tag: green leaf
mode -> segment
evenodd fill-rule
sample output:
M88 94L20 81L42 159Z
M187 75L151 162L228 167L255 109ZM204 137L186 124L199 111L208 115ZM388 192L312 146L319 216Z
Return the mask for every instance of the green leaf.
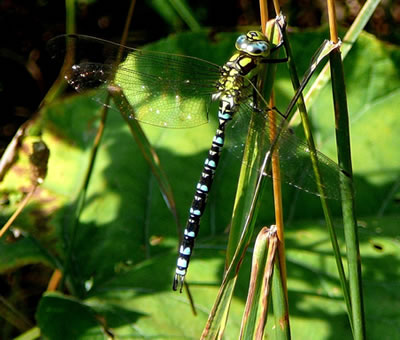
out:
M47 249L38 244L37 240L33 238L28 235L15 242L7 243L2 240L0 243L0 272L3 273L7 271L29 264L38 263L45 263L55 268L56 264L56 260L49 254Z
M305 222L297 223L287 230L286 240L289 296L289 306L292 337L297 339L308 338L311 333L315 339L338 338L344 339L352 337L350 327L348 323L335 264L329 245L330 241L322 225L310 221L310 223ZM399 292L395 288L400 283L398 265L400 258L395 244L399 234L397 227L399 216L395 215L381 219L370 218L363 221L359 231L364 290L364 297L367 331L368 336L373 339L379 337L390 338L397 334L400 317L399 311ZM340 242L344 245L342 228L339 228ZM346 252L343 245L342 253Z
M46 339L108 339L102 328L99 321L96 317L95 311L85 304L72 298L64 296L60 294L51 293L46 295L41 299L36 316L42 336Z

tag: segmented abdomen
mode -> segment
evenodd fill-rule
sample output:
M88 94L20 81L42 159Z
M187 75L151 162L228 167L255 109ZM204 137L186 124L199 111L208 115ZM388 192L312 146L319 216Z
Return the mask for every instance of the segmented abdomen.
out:
M221 95L218 114L219 120L219 125L215 135L210 149L208 153L199 182L197 183L195 195L189 213L189 217L184 232L184 236L179 249L179 254L177 262L176 272L172 289L176 290L179 285L182 288L183 281L187 271L188 266L194 245L194 242L199 230L200 220L203 213L212 184L216 168L217 168L224 142L225 134L225 124L232 119L235 109L235 103L234 98L230 95Z

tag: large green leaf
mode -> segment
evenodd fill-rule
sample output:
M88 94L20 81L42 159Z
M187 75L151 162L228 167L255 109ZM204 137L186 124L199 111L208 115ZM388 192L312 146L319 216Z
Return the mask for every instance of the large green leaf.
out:
M39 305L36 316L38 321L38 325L41 330L41 335L46 339L107 339L100 322L96 318L95 312L89 307L83 303L72 298L52 293L44 296Z

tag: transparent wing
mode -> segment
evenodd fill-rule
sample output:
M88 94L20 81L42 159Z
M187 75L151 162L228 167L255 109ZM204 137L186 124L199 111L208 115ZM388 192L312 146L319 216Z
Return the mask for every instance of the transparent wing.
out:
M137 119L146 123L159 126L175 128L182 128L198 126L207 122L207 115L212 93L216 92L215 85L220 75L220 68L216 65L197 58L158 52L148 51L125 47L114 43L92 37L77 35L67 35L54 38L49 42L48 49L52 57L62 61L68 49L72 49L74 56L74 64L65 76L68 82L78 92L98 88L93 99L103 104L106 102L107 88L111 83L120 86L135 112ZM119 53L121 62L116 65Z
M287 122L282 115L276 112L274 121L271 120L271 111L267 106L265 100L258 94L254 95L253 89L249 89L247 94L243 101L230 126L227 127L227 149L237 157L241 159L243 155L245 137L243 135L249 134L253 139L252 143L257 146L252 154L259 153L250 160L243 160L251 168L260 167L259 160L264 158L265 154L272 149L278 150L279 154L282 181L310 193L332 199L340 199L339 183L342 170L336 163L322 153L318 151L314 154L317 161L319 172L322 192L318 186L318 178L316 177L309 147L305 142L295 136L294 132L287 127ZM277 131L279 135L276 144L271 139L271 130ZM256 115L252 123L250 123L250 115ZM253 97L257 98L257 108L255 108ZM265 174L271 177L270 168ZM257 157L258 161L254 161Z
M342 170L336 163L319 151L315 152L316 163L318 167L321 180L321 191L318 187L318 181L315 172L311 156L311 152L307 144L295 136L291 130L285 129L279 137L278 148L280 163L283 170L281 176L285 182L301 189L319 196L323 195L324 197L334 199L340 199L340 177ZM266 174L270 177L270 172Z

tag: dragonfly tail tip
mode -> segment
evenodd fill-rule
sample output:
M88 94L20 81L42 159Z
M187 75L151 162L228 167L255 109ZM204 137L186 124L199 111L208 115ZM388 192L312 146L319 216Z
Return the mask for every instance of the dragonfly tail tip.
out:
M182 275L175 274L175 275L172 288L175 291L177 291L179 286L179 290L181 294L182 292L184 280L184 276Z

